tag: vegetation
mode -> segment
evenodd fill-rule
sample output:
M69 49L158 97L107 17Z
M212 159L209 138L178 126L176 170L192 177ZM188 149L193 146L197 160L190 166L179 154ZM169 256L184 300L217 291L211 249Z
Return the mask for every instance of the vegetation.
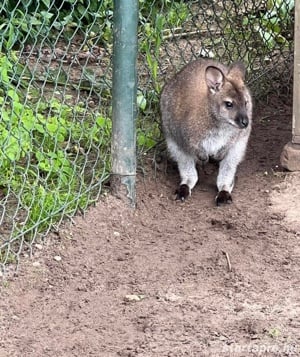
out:
M294 7L294 0L269 0L266 4L266 8L258 13L248 16L243 18L243 25L249 25L256 30L260 37L264 45L269 49L273 49L276 45L281 44L288 45L292 35L291 31L293 24L292 20Z
M0 100L1 110L0 133L0 191L6 211L0 211L3 217L2 222L8 221L15 243L21 237L25 237L27 241L33 240L37 232L43 232L61 219L62 215L72 215L77 209L85 209L95 198L100 186L108 177L110 169L109 157L111 128L110 111L110 77L105 78L105 86L100 95L104 101L106 108L92 109L73 99L74 88L63 98L55 95L45 96L40 87L33 85L40 80L26 72L25 62L22 58L22 52L27 45L37 46L44 43L57 43L58 39L66 42L78 35L88 50L96 45L104 47L111 55L113 6L111 0L40 0L4 0L0 6ZM144 152L153 148L161 138L160 124L152 118L158 111L158 100L162 84L160 60L165 54L162 50L175 32L180 34L180 29L184 29L185 36L190 36L187 29L197 25L193 6L198 6L198 1L170 0L139 0L139 36L140 54L147 68L147 80L139 88L137 100L139 111L137 134L137 141L139 152ZM292 11L294 7L294 0L267 0L259 11L248 9L247 15L242 15L237 19L230 19L239 25L244 39L253 35L253 28L256 34L256 48L269 50L284 45L288 45L291 37ZM83 68L85 91L98 80L93 72ZM2 252L0 244L0 262L7 259L7 254ZM53 92L60 84L48 82ZM206 38L202 43L212 43L211 38ZM64 72L59 78L68 79ZM237 7L240 1L233 2ZM6 244L3 251L8 252ZM231 22L227 23L231 30ZM17 210L19 216L15 220ZM234 36L241 36L238 32Z
M11 77L12 69L15 65L8 57L2 54L0 58L0 77L1 81L0 96L1 113L0 130L0 164L1 168L0 177L1 192L6 202L10 202L6 210L7 214L2 217L4 222L11 227L13 238L21 238L25 236L27 241L33 240L37 232L42 232L61 219L62 215L72 215L78 210L84 210L89 203L96 197L93 193L93 187L97 188L108 177L110 168L108 155L110 143L111 125L110 119L95 111L88 111L79 103L73 106L61 102L54 97L47 99L40 96L37 90L31 89L25 93L14 85ZM16 217L16 208L19 216L14 222L5 222L12 217ZM2 252L0 256L4 259L6 255Z

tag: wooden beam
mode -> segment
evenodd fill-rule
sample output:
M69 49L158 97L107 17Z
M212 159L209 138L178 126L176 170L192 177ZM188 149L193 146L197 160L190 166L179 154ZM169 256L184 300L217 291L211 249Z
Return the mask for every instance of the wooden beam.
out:
M293 171L300 171L300 0L295 0L295 20L294 43L294 78L293 85L293 113L292 136L292 141L286 144L281 154L280 161L282 166L288 170Z
M300 144L300 0L295 0L295 21L294 44L294 70L293 93L293 116L292 137L292 143L296 144Z

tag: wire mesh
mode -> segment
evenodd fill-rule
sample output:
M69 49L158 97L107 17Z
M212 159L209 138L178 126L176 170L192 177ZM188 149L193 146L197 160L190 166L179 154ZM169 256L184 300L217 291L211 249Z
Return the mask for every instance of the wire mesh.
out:
M35 243L46 235L50 228L57 227L63 217L74 215L79 210L85 210L87 206L98 198L103 184L109 176L110 166L109 156L111 124L110 118L111 104L111 11L106 2L62 1L7 1L2 2L0 9L0 26L2 35L0 41L0 95L1 111L0 134L1 139L0 152L0 215L1 219L0 232L0 261L2 265L12 262L17 262L24 249L31 250Z
M145 99L143 103L153 103L152 111L157 109L157 100L153 100L153 89L158 93L165 82L185 64L197 58L204 57L209 57L228 64L234 61L244 61L248 71L247 81L256 100L266 100L270 94L275 94L283 100L291 99L293 63L294 1L286 0L236 1L141 1L142 21L140 35L140 86L144 92ZM145 11L150 5L151 11Z
M0 264L18 261L24 249L31 250L35 243L46 235L50 228L56 228L64 217L73 215L79 210L85 210L90 203L97 200L110 171L112 21L113 9L111 0L42 0L3 0L0 6L0 98L1 110L0 133ZM256 99L266 100L271 94L283 100L291 98L293 54L294 1L288 0L235 1L139 0L140 9L139 14L138 104L137 139L139 158L148 150L152 149L161 139L158 104L160 91L164 83L187 62L200 57L210 57L226 63L242 59L248 70L248 82Z
M140 60L139 65L140 115L137 141L141 132L141 141L151 146L152 140L159 141L159 113L158 109L159 93L164 83L178 71L185 64L197 58L208 57L229 64L235 61L243 61L247 68L247 82L256 101L286 101L291 102L292 94L293 68L294 10L294 1L287 0L235 1L222 0L218 1L177 1L173 0L157 1L145 1L140 1Z

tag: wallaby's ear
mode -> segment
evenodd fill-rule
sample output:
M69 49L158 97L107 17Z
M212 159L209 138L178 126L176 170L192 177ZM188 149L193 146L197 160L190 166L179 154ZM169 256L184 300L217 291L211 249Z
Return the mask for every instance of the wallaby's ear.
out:
M242 79L243 81L245 80L246 70L245 65L241 62L234 62L234 63L230 65L229 69L228 76L235 78L238 77Z
M222 71L218 68L213 66L210 66L206 68L206 70L205 77L207 85L211 92L214 94L218 91L220 90L223 85L224 81L224 75Z

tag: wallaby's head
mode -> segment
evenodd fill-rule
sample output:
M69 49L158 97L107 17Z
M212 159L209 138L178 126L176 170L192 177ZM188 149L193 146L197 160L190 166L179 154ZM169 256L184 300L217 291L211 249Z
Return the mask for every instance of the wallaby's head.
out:
M205 78L208 89L208 97L210 109L217 120L221 122L226 122L236 127L243 129L247 128L251 119L251 114L252 106L250 94L244 83L245 71L245 66L241 63L235 63L230 66L227 73L226 73L221 69L215 66L207 66L205 73Z

